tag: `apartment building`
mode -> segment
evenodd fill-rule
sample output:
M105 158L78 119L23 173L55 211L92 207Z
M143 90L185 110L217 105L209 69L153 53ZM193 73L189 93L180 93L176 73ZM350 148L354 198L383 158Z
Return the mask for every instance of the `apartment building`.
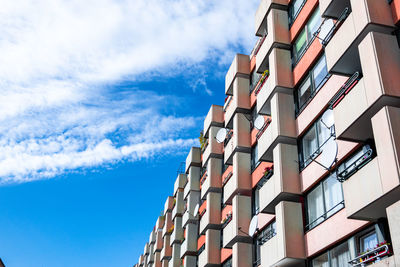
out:
M177 176L173 191L166 201L163 214L158 218L136 266L203 267L301 266L324 267L365 266L400 266L400 51L399 46L400 0L261 0L255 15L255 35L260 38L250 55L236 55L226 75L225 88L226 97L224 106L212 105L205 119L201 147L193 147L187 157L184 171Z

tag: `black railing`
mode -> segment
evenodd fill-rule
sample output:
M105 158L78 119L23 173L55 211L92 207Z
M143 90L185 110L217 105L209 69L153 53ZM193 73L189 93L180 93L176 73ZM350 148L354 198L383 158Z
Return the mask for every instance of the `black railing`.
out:
M229 132L228 132L226 137L224 141L224 146L225 148L231 139L233 135L233 130L229 130Z
M203 244L198 251L198 253L196 254L200 255L205 249L205 244Z
M306 231L307 231L315 227L333 215L343 208L344 208L344 200L334 206L323 214L312 221L305 226ZM331 214L328 213L330 213L335 210L335 209L337 209L337 210ZM336 208L336 207L343 206L339 209ZM329 216L327 215L329 214Z
M344 169L345 170L337 171L337 180L341 182L343 182L359 170L369 162L372 160L373 156L373 150L369 147L364 153L351 164Z
M231 103L231 102L233 98L232 96L229 96L226 103L225 104L224 108L223 109L225 113L227 109Z
M329 103L329 108L332 109L336 107L341 101L351 90L359 81L362 77L359 72L355 72L342 86L340 89L334 96Z
M256 135L256 139L258 140L268 127L271 124L272 120L273 119L267 118L267 120L265 122L263 126Z
M223 221L221 225L222 230L224 228L231 222L232 218L232 214L227 214L227 215Z
M258 245L262 245L268 241L276 235L276 233L275 229L270 229L257 240L258 244Z
M321 30L324 23L322 23L316 32L314 32L315 37L321 40L321 42L322 46L326 46L332 38L334 34L339 27L342 23L348 16L351 12L351 9L348 7L346 7L342 12L341 14L325 37L323 38L321 38L318 36Z

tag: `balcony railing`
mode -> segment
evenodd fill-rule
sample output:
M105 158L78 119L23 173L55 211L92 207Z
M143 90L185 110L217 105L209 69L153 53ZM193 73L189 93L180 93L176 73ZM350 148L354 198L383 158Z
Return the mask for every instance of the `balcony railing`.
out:
M222 229L226 227L232 219L232 214L231 212L227 214L225 218L221 221L221 225Z
M326 220L327 219L335 214L344 207L344 200L334 206L323 214L306 225L305 228L306 231L310 230Z
M198 253L196 254L200 255L205 249L205 244L203 244L198 251Z
M224 186L229 180L233 175L233 172L229 172L228 175L225 176L222 181L222 185Z
M258 245L262 245L268 241L276 235L276 231L275 229L271 229L268 231L260 237L257 241Z
M229 142L231 139L233 135L233 130L230 130L227 134L227 135L224 141L224 147L226 147L226 146Z
M376 261L380 261L381 257L389 256L391 253L389 246L389 244L384 244L382 245L378 245L375 249L366 252L350 261L348 262L353 266L365 266L373 263Z
M269 70L265 70L258 80L254 89L254 93L256 97L257 96L268 79L269 75ZM251 90L250 94L252 92Z
M209 144L209 139L205 139L203 144L201 146L201 151L203 154Z
M337 171L337 180L341 182L343 182L346 180L364 166L373 159L373 150L369 147L364 153L351 164L344 169L340 171Z
M202 176L200 180L200 186L202 186L206 180L207 176L207 171L205 171Z
M332 26L332 27L323 39L318 36L319 35L321 30L324 23L322 23L318 29L314 34L316 38L320 39L321 41L322 46L326 46L332 38L334 34L343 22L349 15L351 12L350 8L348 7L346 7L342 12L338 19L336 21Z
M267 120L265 122L263 126L256 135L256 139L258 140L268 127L271 124L272 120L273 119L267 118Z
M331 100L329 103L329 105L330 109L334 109L342 100L351 90L359 81L362 77L359 72L355 72L342 86L340 90L335 95Z
M262 45L266 38L267 34L267 32L265 32L265 34L260 38L258 40L255 47L253 49L251 53L249 54L251 55L250 58L251 58L257 55Z

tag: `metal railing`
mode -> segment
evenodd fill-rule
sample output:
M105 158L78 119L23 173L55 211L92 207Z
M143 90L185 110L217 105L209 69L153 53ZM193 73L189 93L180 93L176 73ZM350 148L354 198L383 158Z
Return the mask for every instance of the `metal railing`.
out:
M233 130L230 130L227 134L227 135L224 141L224 146L225 148L231 139L233 135Z
M343 182L346 180L364 166L373 159L373 150L370 148L365 152L357 159L343 170L339 172L337 172L337 179L339 182Z
M223 110L225 113L227 109L231 103L233 97L230 95L227 100L224 106Z
M351 90L359 81L362 77L359 72L355 72L342 86L338 92L334 96L330 101L329 103L329 107L330 109L334 109L342 100Z
M262 237L257 240L258 244L261 245L262 245L271 239L276 235L276 233L275 229L272 229L268 230L265 234L264 233Z
M268 118L265 122L263 126L256 135L256 139L258 140L265 131L268 128L272 121L272 119Z
M229 172L227 176L224 177L226 178L223 178L222 184L225 185L233 175L233 174L232 170L231 172Z
M305 227L306 231L311 229L315 227L330 217L343 208L344 208L344 200L338 203L330 209L320 216L315 219L311 222L306 225ZM337 211L333 213L328 216L329 213L335 210L335 209L340 206L342 206L340 209L336 210ZM320 221L319 221L320 219L324 219Z
M388 245L386 244L385 244L374 249L359 256L355 258L348 262L354 267L355 266L365 266L372 263L378 259L379 259L390 254L390 250Z

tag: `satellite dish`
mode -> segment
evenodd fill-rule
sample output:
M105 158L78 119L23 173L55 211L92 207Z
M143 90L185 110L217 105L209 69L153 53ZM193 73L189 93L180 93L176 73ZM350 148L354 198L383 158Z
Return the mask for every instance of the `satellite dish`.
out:
M323 115L321 119L323 123L324 123L327 128L331 128L334 124L334 117L331 111L332 110L327 110L329 111L326 111Z
M320 164L324 166L328 169L333 165L337 157L338 151L338 146L336 141L332 138L330 138L326 143L323 148L323 150L320 159Z
M256 214L252 219L249 226L249 235L252 237L258 229L258 217Z
M216 137L217 142L219 143L223 143L226 138L228 131L229 130L225 128L221 128L217 133L215 139Z
M199 204L197 204L194 209L193 217L194 215L194 217L197 216L199 209Z
M321 43L327 38L334 26L334 23L332 19L326 19L321 26L321 28L319 34L319 38L318 38Z
M262 115L258 115L258 116L254 122L254 126L257 130L261 130L264 125L265 121L264 117Z

